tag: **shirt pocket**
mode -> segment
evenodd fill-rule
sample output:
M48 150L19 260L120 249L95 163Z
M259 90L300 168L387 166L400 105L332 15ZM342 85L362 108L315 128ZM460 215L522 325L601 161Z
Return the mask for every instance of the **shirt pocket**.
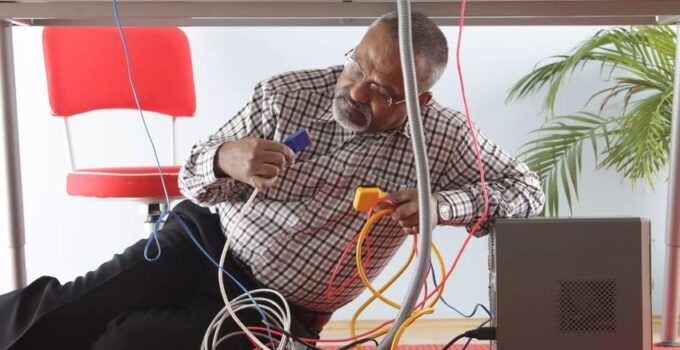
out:
M270 200L288 202L308 202L318 191L324 185L324 179L319 172L319 163L324 160L320 156L319 158L297 163L283 168L280 173L275 184L261 193L263 197Z
M290 228L290 232L295 234L308 233L312 233L333 224L342 219L351 222L350 216L354 215L351 198L346 192L348 190L340 190L336 183L326 182L316 191L312 197L306 200L301 203L299 220L296 225Z

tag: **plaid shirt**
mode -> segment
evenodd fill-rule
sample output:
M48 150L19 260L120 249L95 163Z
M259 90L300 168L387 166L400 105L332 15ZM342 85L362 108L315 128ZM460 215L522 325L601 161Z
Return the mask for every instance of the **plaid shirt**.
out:
M366 215L355 212L352 207L353 191L361 185L376 185L387 193L416 188L416 177L408 125L391 131L376 133L357 133L343 129L332 117L331 106L337 79L342 70L342 66L285 73L259 83L247 105L215 133L193 147L180 175L180 186L183 194L200 205L217 207L225 233L252 191L250 186L230 178L215 178L214 157L221 144L249 136L280 141L300 128L306 128L313 144L296 156L296 162L282 170L274 187L260 193L235 234L231 253L251 267L254 277L265 286L279 291L293 304L311 311L333 311L355 299L365 289L358 279L328 301L324 294L331 274L344 248L365 223ZM433 191L442 195L453 209L453 219L445 224L470 226L482 213L483 201L473 145L464 115L430 100L422 113ZM527 217L540 211L545 199L536 175L478 132L478 138L486 175L490 205L490 219L483 225L480 235L487 233L494 217ZM373 227L370 241L371 259L365 273L371 279L378 275L407 237L396 221L386 218ZM352 253L338 274L336 287L357 272Z

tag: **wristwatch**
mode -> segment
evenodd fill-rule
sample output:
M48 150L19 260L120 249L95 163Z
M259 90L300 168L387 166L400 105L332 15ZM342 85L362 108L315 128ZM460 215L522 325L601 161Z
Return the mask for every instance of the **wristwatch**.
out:
M451 221L453 218L453 212L452 208L450 204L439 192L434 195L437 206L437 211L440 224L441 223L445 223Z

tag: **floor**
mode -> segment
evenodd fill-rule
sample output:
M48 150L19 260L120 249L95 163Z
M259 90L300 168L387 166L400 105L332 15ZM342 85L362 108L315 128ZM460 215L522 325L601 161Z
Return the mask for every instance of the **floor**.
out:
M483 320L479 319L469 319L465 320L423 320L414 324L404 336L400 342L401 346L398 349L407 350L430 350L441 349L442 345L434 346L428 346L420 345L415 347L408 345L429 344L446 344L455 336L476 327ZM322 339L336 339L349 337L349 326L347 322L340 321L329 324L322 334ZM376 326L380 322L372 321L358 322L357 333L366 331ZM475 341L473 346L469 346L466 350L485 350L489 349L488 342ZM660 318L655 316L653 322L654 342L658 342L659 338ZM675 348L654 348L657 349L680 349L680 347ZM324 348L333 349L333 348L324 346ZM367 345L364 349L370 349Z

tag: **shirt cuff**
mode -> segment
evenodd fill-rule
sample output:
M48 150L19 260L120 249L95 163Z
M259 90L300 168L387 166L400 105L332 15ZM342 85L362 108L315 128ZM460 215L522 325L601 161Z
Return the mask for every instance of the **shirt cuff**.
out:
M197 164L200 164L199 174L204 180L204 184L213 184L217 182L217 180L223 179L223 178L217 179L215 172L215 158L219 149L222 144L210 147L207 151L202 153L199 157ZM224 177L229 178L231 177Z
M438 193L450 207L451 213L451 220L446 221L442 221L442 224L449 225L461 225L470 223L474 219L476 212L474 198L468 192L460 190L448 191Z
M238 191L238 185L240 182L227 175L223 177L217 177L215 171L215 158L222 144L217 145L209 148L199 156L197 164L200 164L198 170L200 178L202 179L204 188L219 188L222 195L229 195Z

